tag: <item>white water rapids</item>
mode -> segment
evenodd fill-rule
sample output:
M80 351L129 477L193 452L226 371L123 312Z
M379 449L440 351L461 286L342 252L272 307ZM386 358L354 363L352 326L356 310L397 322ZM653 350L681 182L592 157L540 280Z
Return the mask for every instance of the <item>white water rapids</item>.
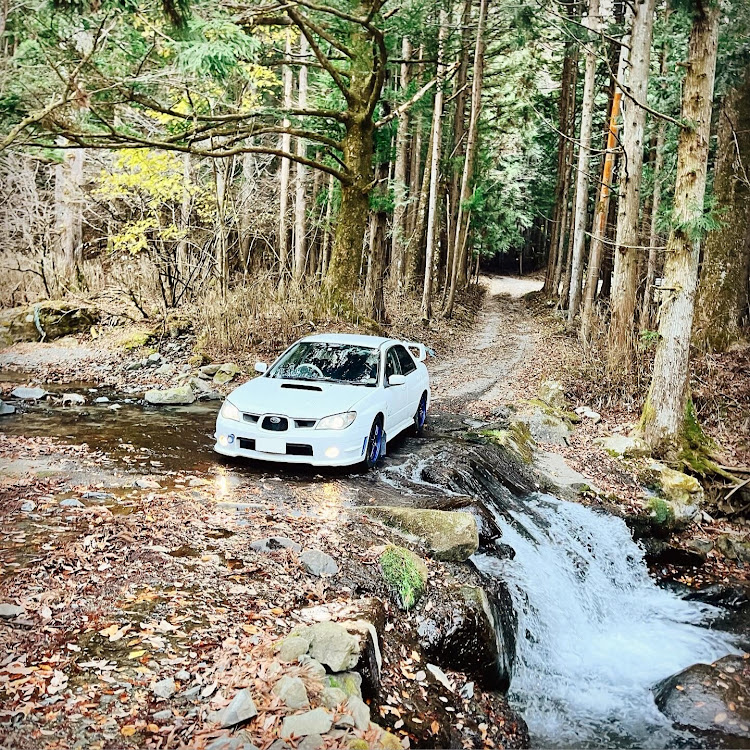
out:
M622 519L541 494L526 500L530 514L513 512L514 524L496 512L496 519L503 531L502 541L514 549L515 559L502 559L480 554L472 558L483 573L502 579L509 586L518 616L517 654L509 696L529 724L533 747L669 747L681 741L654 703L650 689L653 684L697 662L710 662L734 650L730 637L709 627L718 609L684 600L658 587L649 576L641 552Z

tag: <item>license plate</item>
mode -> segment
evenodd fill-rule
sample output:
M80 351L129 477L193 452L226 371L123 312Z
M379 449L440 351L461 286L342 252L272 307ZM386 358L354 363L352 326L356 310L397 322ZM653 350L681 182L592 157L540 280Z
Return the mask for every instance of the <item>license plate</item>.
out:
M286 444L285 440L270 438L256 438L256 442L255 447L256 451L277 454L286 454Z

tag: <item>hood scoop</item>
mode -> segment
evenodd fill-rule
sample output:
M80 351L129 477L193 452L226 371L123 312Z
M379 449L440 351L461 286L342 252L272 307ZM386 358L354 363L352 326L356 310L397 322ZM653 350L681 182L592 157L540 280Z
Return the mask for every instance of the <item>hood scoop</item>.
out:
M285 383L280 386L283 389L291 389L311 391L322 392L323 390L321 387L313 385L290 383Z

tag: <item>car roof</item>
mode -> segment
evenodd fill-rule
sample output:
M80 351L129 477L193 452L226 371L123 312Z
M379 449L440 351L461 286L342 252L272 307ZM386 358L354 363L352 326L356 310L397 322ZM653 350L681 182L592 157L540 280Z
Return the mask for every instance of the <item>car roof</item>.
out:
M340 333L342 334L321 334L309 336L300 340L305 341L314 341L326 343L335 343L374 348L378 348L389 343L399 343L394 339L383 337L353 334Z

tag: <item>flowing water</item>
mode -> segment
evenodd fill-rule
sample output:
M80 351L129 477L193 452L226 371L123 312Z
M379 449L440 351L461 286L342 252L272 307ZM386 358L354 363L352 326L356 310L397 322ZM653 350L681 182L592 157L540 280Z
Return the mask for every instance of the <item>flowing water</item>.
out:
M528 723L535 747L666 747L685 743L688 738L672 730L671 725L655 706L650 688L657 682L697 662L710 662L734 650L729 636L709 628L719 610L682 599L656 585L649 576L641 552L622 520L544 494L527 498L528 513L495 514L503 533L502 540L516 551L512 560L479 554L474 561L484 574L502 579L510 588L518 619L517 651L510 696Z
M8 433L55 436L74 443L85 442L123 462L135 446L144 461L127 467L132 471L196 471L240 486L247 481L266 481L274 498L288 494L290 488L315 492L334 481L346 502L377 501L430 506L468 496L485 508L505 549L512 548L513 555L494 556L488 549L472 558L482 574L502 582L510 592L517 621L516 653L510 696L530 726L534 747L662 747L691 744L690 738L676 732L656 708L650 690L654 683L696 662L709 662L734 650L729 636L710 627L719 610L680 598L658 587L649 577L641 551L620 519L545 495L523 496L498 452L438 436L422 442L407 438L389 446L389 455L382 470L365 475L359 471L326 471L222 461L211 452L213 423L218 404L156 409L137 403L123 403L118 412L105 405L69 409L39 404L3 421L0 427Z

